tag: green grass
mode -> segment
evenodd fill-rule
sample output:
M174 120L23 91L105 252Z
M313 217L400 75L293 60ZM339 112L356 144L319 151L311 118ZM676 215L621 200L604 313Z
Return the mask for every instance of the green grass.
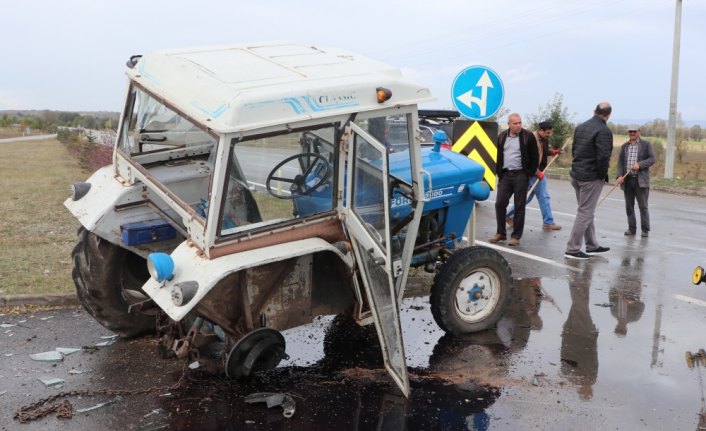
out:
M74 291L71 275L71 251L76 241L76 230L79 224L61 203L68 197L70 183L86 177L62 144L55 140L14 142L0 144L0 181L3 191L3 197L0 201L0 247L3 251L0 255L0 295L59 293Z

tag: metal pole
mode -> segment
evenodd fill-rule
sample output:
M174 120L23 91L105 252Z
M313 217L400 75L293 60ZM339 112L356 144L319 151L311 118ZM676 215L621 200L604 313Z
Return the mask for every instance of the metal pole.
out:
M466 247L470 247L475 245L475 216L477 208L476 202L474 200L472 212L465 229L464 236L466 239Z
M681 12L682 0L676 0L675 25L673 47L672 74L670 95L669 116L667 134L667 145L664 177L669 179L673 178L674 164L674 157L676 133L677 102L680 48Z

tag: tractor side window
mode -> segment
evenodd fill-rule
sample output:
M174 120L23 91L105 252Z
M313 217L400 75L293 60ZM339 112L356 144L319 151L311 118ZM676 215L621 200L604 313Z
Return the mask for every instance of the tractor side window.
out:
M222 211L220 235L236 234L247 230L331 211L334 207L334 147L336 128L333 124L316 129L302 130L244 140L231 145L230 165Z
M393 115L389 116L376 117L355 121L358 126L365 130L387 147L389 153L408 151L410 143L408 128L408 120L406 115Z
M352 206L356 214L360 217L371 236L383 247L386 243L385 222L384 179L382 175L382 169L383 157L387 157L387 154L382 153L361 136L355 135L354 146L355 150L354 169L354 177Z

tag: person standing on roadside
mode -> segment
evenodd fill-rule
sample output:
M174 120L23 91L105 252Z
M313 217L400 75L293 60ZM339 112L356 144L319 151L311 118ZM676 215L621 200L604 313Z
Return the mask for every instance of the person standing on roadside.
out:
M651 143L642 139L639 127L628 128L629 140L621 146L617 169L617 177L616 181L624 192L626 211L628 222L628 229L623 235L632 236L636 235L636 218L634 208L635 200L637 200L640 213L641 237L649 237L650 225L648 209L649 183L650 176L649 169L655 162L655 155Z
M606 124L613 110L608 102L601 102L596 106L593 117L576 127L573 138L572 151L573 160L570 173L572 185L576 194L578 207L576 216L564 256L573 259L587 259L592 255L608 252L611 248L600 246L595 235L594 218L595 209L604 183L608 181L608 171L613 145L613 134ZM581 250L584 239L586 244L586 253Z
M536 194L543 220L543 224L542 229L545 231L560 230L561 226L557 225L554 221L550 203L550 197L548 191L548 181L545 177L544 172L547 166L548 154L555 156L561 151L557 149L550 149L549 144L549 138L551 137L553 126L552 120L543 121L538 124L538 129L535 133L535 137L537 141L539 165L535 177L530 180L529 187L530 190L536 181L537 184L532 192L527 196L526 203L529 203ZM506 215L506 221L509 226L513 226L512 216L516 207L511 206Z
M499 134L497 141L498 154L497 158L498 174L498 183L495 207L497 227L496 235L488 240L493 244L507 239L505 223L506 211L510 197L514 195L514 205L515 209L511 239L508 245L517 247L523 232L525 216L526 194L530 178L536 174L538 163L538 149L535 137L532 133L522 127L521 115L513 113L508 116L508 129Z

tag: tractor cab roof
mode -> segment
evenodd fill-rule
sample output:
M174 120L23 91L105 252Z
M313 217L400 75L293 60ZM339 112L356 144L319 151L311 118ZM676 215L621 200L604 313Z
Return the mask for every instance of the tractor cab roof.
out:
M132 80L198 122L219 133L231 133L274 125L377 109L399 105L411 105L432 99L428 88L404 79L398 69L356 54L336 49L313 47L285 42L211 48L196 48L153 52L140 57L126 73ZM391 97L382 103L378 101L377 92L380 88L390 90Z

